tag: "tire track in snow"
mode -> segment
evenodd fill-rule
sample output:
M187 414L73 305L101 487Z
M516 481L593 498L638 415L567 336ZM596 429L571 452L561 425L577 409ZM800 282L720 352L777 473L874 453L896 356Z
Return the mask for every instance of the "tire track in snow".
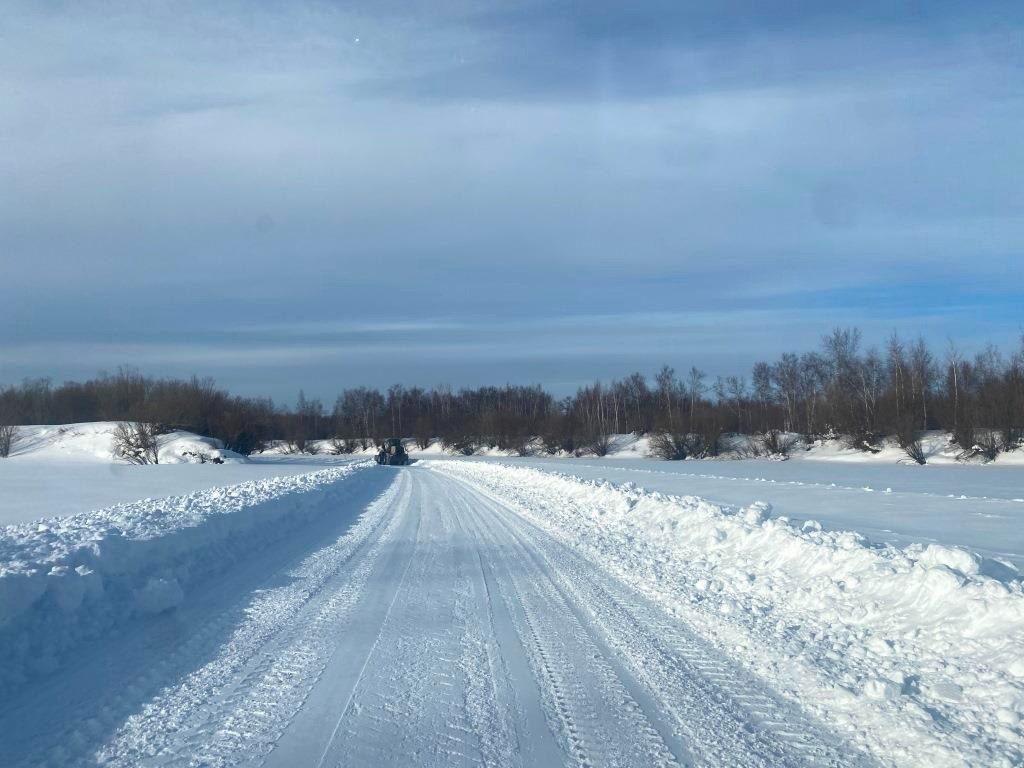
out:
M26 690L22 696L0 703L0 765L9 767L94 765L98 759L114 759L107 751L134 718L142 717L148 703L161 700L194 674L198 667L218 655L233 638L237 647L258 647L258 639L273 631L286 619L259 597L279 588L291 569L301 568L303 562L312 562L324 543L364 536L371 516L363 513L386 489L385 477L362 471L344 478L321 503L331 503L333 512L325 511L271 547L235 562L221 575L196 585L185 604L175 612L132 623L125 631L105 636L77 649L76 664ZM158 738L167 737L174 725L182 725L185 711L193 715L203 712L211 703L200 697L186 703L180 712L165 711L152 721ZM305 505L309 500L300 495L294 502ZM290 593L301 598L302 591ZM152 756L154 749L141 754Z
M419 533L406 572L350 700L344 707L319 765L507 765L509 737L502 730L509 719L498 708L495 689L485 677L490 671L490 633L480 626L479 593L472 583L469 556L462 534L444 499L425 495L423 485L433 485L424 474L408 472L415 479L417 507L421 516Z
M676 722L673 731L688 744L698 762L709 765L764 766L793 765L870 765L866 757L840 744L796 708L770 695L760 684L641 597L603 573L545 533L517 515L499 499L481 490L479 514L504 530L498 539L515 540L523 556L536 562L538 570L548 575L582 625L599 629L598 645L608 647L629 666L629 671L657 701L656 709L666 712Z
M488 501L463 484L455 493L462 496L482 548L497 561L495 577L539 686L550 729L555 733L571 765L583 766L618 765L671 766L687 760L686 748L652 723L659 718L649 707L641 705L634 694L640 693L632 680L623 680L614 665L590 634L584 623L540 567L530 558L522 543L494 524L493 510L479 511Z
M267 754L317 681L334 646L333 638L343 631L380 554L402 522L403 498L408 495L408 479L401 476L367 511L350 533L310 556L290 574L296 581L261 594L248 609L252 621L239 627L219 655L191 675L175 689L160 696L126 722L115 738L96 755L108 766L225 766L254 761ZM401 514L388 515L396 506Z

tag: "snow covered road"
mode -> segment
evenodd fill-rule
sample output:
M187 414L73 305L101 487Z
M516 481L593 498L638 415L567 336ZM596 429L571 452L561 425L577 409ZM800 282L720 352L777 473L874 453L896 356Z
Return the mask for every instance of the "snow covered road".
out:
M339 639L338 651L307 702L270 755L266 765L675 765L679 764L768 765L851 762L851 757L720 656L672 628L671 620L619 582L610 579L501 505L458 481L417 467L401 473L390 545L392 559L380 565L367 588L374 595L359 613L360 633Z
M134 617L119 630L75 647L72 664L37 676L0 704L0 765L219 766L464 765L517 766L642 766L663 765L764 766L909 764L902 748L929 747L926 727L907 737L855 738L886 716L874 699L861 709L844 705L841 722L827 722L821 706L805 709L753 671L729 643L713 642L682 614L610 560L602 562L551 526L537 524L542 505L524 514L523 501L541 487L503 497L504 469L444 461L403 468L350 466L320 480L334 485L296 489L296 504L311 510L304 524L274 546L255 550L218 575L186 588L187 596L173 612ZM993 766L1020 754L990 734L964 735L944 716L953 743L974 737L980 747L922 752L923 765L959 765L985 754Z

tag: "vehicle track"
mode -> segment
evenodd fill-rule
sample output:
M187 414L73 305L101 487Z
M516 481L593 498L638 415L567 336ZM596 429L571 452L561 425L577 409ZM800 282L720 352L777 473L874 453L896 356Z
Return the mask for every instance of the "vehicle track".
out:
M147 684L154 692L108 735L66 734L63 753L50 753L30 764L136 766L205 766L264 765L268 768L403 765L442 766L839 766L868 764L789 703L781 700L681 623L602 568L520 516L512 505L466 482L423 467L378 468L377 487L388 487L342 535L305 549L307 554L265 577L255 593L251 574L234 574L210 593L208 607L187 618L177 650L155 664ZM247 606L216 617L216 605L237 604ZM192 658L193 670L183 676L176 671Z
M471 672L463 667L463 639L468 633L464 604L473 596L453 540L453 523L440 500L425 498L420 483L416 495L422 523L406 571L346 707L341 712L334 737L319 761L319 765L355 764L480 765L484 763L478 731L473 726L467 699Z
M105 766L230 766L265 756L315 684L335 646L334 638L346 631L350 616L378 559L405 520L410 489L408 479L400 476L347 535L313 554L289 574L295 582L259 596L248 609L256 625L242 625L219 655L187 678L181 685L150 703L140 714L132 717L98 757Z
M361 472L343 480L329 503L338 505L272 547L258 550L209 582L202 584L179 611L139 621L111 637L103 637L80 648L75 664L59 675L42 681L17 699L0 702L0 764L11 768L108 764L135 765L165 759L169 745L180 745L181 734L208 715L275 635L295 619L305 602L316 599L333 564L340 567L344 558L355 567L359 545L379 533L392 516L392 506L386 498L373 505L395 478Z
M530 558L566 598L566 603L595 634L596 641L610 658L620 658L629 671L657 703L653 709L673 719L672 731L687 744L695 762L712 765L744 765L761 766L794 765L834 766L870 764L867 758L838 741L794 706L769 693L763 685L658 607L518 515L509 506L481 491L483 502L479 514L488 516L508 540L517 541L523 557Z
M668 733L655 727L660 717L652 709L637 702L649 699L627 678L624 682L614 663L593 639L577 611L569 604L551 580L525 552L521 544L496 525L487 499L464 487L453 493L470 519L479 545L491 558L491 568L540 687L549 724L564 749L570 765L676 765L686 762L687 750Z

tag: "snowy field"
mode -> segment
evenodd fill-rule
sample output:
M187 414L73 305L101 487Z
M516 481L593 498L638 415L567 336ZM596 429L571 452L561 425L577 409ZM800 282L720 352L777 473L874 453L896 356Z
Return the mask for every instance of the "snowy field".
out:
M160 466L136 467L114 461L102 425L76 425L73 431L38 428L34 448L0 463L0 508L10 521L0 540L0 766L397 765L1015 766L1024 761L1024 592L1017 568L1023 564L1024 468L1019 466L905 465L844 457L670 463L643 459L631 448L604 459L449 458L432 450L411 467L378 467L364 457L266 456L220 464L184 464L207 439L179 432L166 442Z
M648 459L626 460L607 459L481 458L472 461L489 461L566 473L588 480L607 480L618 483L631 482L647 490L683 496L692 495L730 506L746 506L758 500L771 504L771 516L785 516L795 521L816 520L827 530L850 530L862 533L875 542L903 545L919 542L964 546L995 561L1002 561L1024 571L1024 466L939 465L929 466L803 460L779 461L764 460L668 462Z
M324 464L326 457L304 456L274 456L262 461L259 456L246 460L214 447L214 441L184 432L176 433L164 438L159 465L134 466L114 458L111 434L113 423L80 424L22 428L13 456L0 460L0 525L71 515L144 498L159 498L254 480L306 473ZM224 457L224 464L196 463L199 455Z

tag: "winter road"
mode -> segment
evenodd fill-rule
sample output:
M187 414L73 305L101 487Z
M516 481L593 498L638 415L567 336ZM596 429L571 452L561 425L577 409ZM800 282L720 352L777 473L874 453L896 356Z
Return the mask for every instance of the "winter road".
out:
M73 670L0 706L4 765L183 766L187 765L358 766L402 765L475 766L863 765L867 759L847 748L790 703L780 700L730 661L726 652L705 645L654 604L529 523L499 499L428 467L364 469L346 482L358 485L349 509L325 516L279 546L243 562L173 614L160 616L83 651Z

